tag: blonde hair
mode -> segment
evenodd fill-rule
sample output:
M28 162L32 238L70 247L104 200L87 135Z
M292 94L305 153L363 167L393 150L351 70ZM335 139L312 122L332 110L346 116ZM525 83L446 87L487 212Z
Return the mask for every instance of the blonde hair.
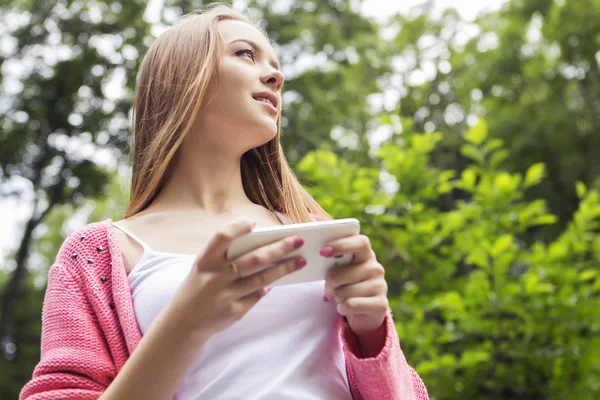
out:
M149 49L142 62L138 73L134 98L131 153L133 171L130 203L124 217L130 217L146 209L156 198L168 178L175 155L182 144L203 104L208 85L214 79L218 79L217 73L224 44L217 27L218 21L233 20L245 22L254 26L266 36L266 32L244 15L224 5L220 4L188 15L156 39ZM244 154L241 161L242 180L244 189L250 200L270 210L284 211L292 222L306 222L312 220L311 214L328 215L302 186L287 163L280 142L280 121L277 122L277 135L269 142Z

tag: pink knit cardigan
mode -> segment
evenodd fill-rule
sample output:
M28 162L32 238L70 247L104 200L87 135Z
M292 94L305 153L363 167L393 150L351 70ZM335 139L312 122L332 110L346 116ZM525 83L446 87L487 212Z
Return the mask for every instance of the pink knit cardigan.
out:
M33 373L33 377L22 390L19 398L29 400L98 399L122 368L140 341L142 336L136 320L126 272L117 240L114 234L111 219L88 225L68 237L63 244L57 256L55 264L50 268L42 315L41 358ZM408 365L402 352L391 314L386 315L387 335L384 346L375 358L360 358L356 338L345 322L340 318L340 332L343 342L349 385L354 399L367 399L428 400L428 394L422 381L413 369Z

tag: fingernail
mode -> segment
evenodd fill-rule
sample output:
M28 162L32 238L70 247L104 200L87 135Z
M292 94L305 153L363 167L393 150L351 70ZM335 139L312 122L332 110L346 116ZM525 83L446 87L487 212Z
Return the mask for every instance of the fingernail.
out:
M320 250L320 254L325 257L326 257L330 256L333 252L333 248L331 246L328 246L324 247Z
M327 297L324 295L323 296L323 300L324 302L328 302L329 301Z
M268 293L274 288L270 287L268 288L267 289L267 293Z
M304 239L300 237L299 237L295 239L293 244L296 249L301 247L304 243Z
M303 257L299 257L301 258L296 259L295 264L297 270L302 268L306 265L307 261Z

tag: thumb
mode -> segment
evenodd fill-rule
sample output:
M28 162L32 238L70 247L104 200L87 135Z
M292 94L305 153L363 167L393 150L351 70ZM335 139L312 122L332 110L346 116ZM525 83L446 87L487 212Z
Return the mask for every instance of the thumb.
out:
M221 263L227 261L226 253L229 246L234 239L251 232L256 225L256 223L253 219L246 217L240 217L226 224L217 231L209 242L200 258L198 264L211 263Z

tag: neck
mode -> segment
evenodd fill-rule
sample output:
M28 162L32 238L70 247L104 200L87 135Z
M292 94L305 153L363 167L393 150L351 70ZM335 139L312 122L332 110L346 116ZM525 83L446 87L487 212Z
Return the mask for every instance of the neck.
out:
M151 207L156 209L183 210L202 210L212 214L221 214L252 205L243 188L240 165L242 157L229 157L204 154L197 151L193 153L184 151L180 153L175 161L167 183Z

